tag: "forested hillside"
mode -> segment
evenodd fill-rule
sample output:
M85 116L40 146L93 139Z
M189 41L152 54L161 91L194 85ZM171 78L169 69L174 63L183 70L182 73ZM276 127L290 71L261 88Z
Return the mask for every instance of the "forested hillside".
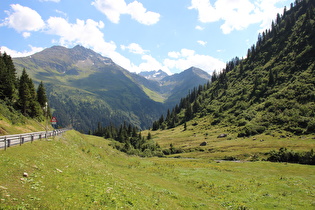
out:
M24 69L20 77L17 77L15 67L12 61L11 57L4 52L3 54L0 54L0 103L2 112L1 114L5 117L11 116L11 112L16 112L23 114L24 116L34 118L40 121L44 120L48 113L49 117L50 115L49 107L47 103L46 92L45 88L42 82L38 85L37 91L32 80Z
M153 124L153 130L171 128L191 120L206 116L212 118L211 125L228 126L234 127L239 137L253 135L274 130L284 130L296 134L315 133L315 25L315 12L314 8L315 2L310 0L292 2L290 9L285 8L282 15L278 14L270 29L259 34L257 43L248 50L247 57L243 59L237 57L228 62L225 69L212 75L211 83L195 89L182 100L180 104Z

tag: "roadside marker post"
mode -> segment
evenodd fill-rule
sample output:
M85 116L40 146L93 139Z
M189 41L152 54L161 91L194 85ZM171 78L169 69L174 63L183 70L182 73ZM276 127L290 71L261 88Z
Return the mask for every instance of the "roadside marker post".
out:
M56 128L57 120L57 118L56 117L52 117L52 119L50 121L53 127Z

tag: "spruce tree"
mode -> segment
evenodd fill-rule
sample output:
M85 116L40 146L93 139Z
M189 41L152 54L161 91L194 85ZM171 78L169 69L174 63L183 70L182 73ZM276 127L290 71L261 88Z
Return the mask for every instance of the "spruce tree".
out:
M27 74L25 69L23 69L23 71L19 81L19 93L18 108L21 110L22 114L26 116L29 113L31 97L32 97L30 88L29 87L29 77Z
M40 117L38 116L42 115L43 110L41 110L41 108L37 100L36 101L37 97L36 91L34 85L34 84L31 78L30 77L28 81L28 85L30 92L31 96L30 101L30 109L28 115L33 118L36 117Z
M16 71L12 60L10 56L5 53L1 56L2 63L1 61L0 68L0 80L2 85L0 87L0 99L5 100L10 104L13 104L16 98L16 87L17 83L16 76Z
M6 66L1 56L0 61L0 99L3 100L5 99L4 91L6 83L5 82L5 78Z
M188 121L193 118L193 111L191 105L192 104L188 104L186 109L185 112L185 120Z
M37 100L40 105L41 108L44 108L46 106L47 100L46 91L42 81L41 82L38 87L37 92Z

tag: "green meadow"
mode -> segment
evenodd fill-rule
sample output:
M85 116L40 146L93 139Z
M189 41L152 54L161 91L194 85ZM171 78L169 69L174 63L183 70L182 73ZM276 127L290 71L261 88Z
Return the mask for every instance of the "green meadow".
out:
M304 209L315 209L315 166L297 164L281 163L274 163L263 161L228 161L216 160L216 158L226 154L235 156L239 153L224 147L225 141L235 141L235 147L242 147L236 142L241 141L251 143L259 140L236 140L232 137L228 140L221 140L222 145L213 146L217 152L202 152L206 154L218 154L207 157L190 158L186 153L181 153L182 158L167 157L163 158L143 158L132 156L116 151L109 145L110 141L99 137L83 135L75 131L68 131L65 135L46 140L41 140L0 151L0 209ZM191 131L194 139L201 135L188 129L193 129L189 125L187 131ZM171 143L165 143L154 134L153 137L162 145ZM209 134L208 138L208 142L215 141ZM259 143L269 142L267 138L264 142ZM189 144L193 145L193 140ZM179 146L179 141L175 144ZM27 176L22 175L27 172Z
M147 131L143 131L141 135L147 136L149 131L153 139L164 149L169 148L171 143L175 149L181 151L180 153L171 155L172 157L193 158L203 158L215 160L228 159L240 160L245 161L262 160L266 159L268 153L272 150L278 150L281 148L286 148L298 152L305 152L315 148L315 135L302 135L298 136L291 133L280 130L267 131L263 134L247 137L237 137L237 127L211 126L211 118L207 117L187 122L186 130L183 125L167 130ZM222 139L217 137L222 134L228 135ZM206 146L200 146L202 142L206 142Z

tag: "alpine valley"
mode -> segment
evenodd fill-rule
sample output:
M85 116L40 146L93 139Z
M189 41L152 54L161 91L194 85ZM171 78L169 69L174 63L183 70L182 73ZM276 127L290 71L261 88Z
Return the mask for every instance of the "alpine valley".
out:
M147 72L147 77L130 72L116 64L109 58L104 57L97 53L91 50L78 45L70 49L59 46L54 46L33 55L21 58L14 58L13 61L19 75L24 68L36 84L42 81L45 85L50 106L52 113L58 120L58 125L62 127L71 125L76 129L85 132L95 128L100 123L105 126L110 124L119 125L124 122L129 123L142 129L147 128L162 114L166 113L167 109L172 107L194 87L207 83L211 77L208 73L200 69L192 67L180 73L169 76L164 72L160 70L159 71ZM154 75L160 74L163 76L157 79L149 74Z
M170 76L161 71L145 72L141 75L133 74L117 65L111 60L81 46L77 46L71 49L55 46L28 57L14 59L15 69L11 57L5 54L0 56L0 135L17 134L39 130L46 127L45 116L49 111L45 105L48 97L51 110L61 126L73 124L75 129L58 136L10 147L6 150L0 150L0 209L219 209L315 209L315 152L315 0L296 0L288 10L284 8L283 15L278 14L270 29L260 33L256 44L249 49L246 58L233 58L222 71L213 73L211 77L201 70L193 67L181 73ZM86 131L94 128L92 135L84 135L75 130ZM32 80L36 83L43 81L46 93L41 82L36 91ZM143 130L138 129L149 127L153 120L151 129ZM10 142L6 135L2 141ZM21 77L16 78L15 68Z

